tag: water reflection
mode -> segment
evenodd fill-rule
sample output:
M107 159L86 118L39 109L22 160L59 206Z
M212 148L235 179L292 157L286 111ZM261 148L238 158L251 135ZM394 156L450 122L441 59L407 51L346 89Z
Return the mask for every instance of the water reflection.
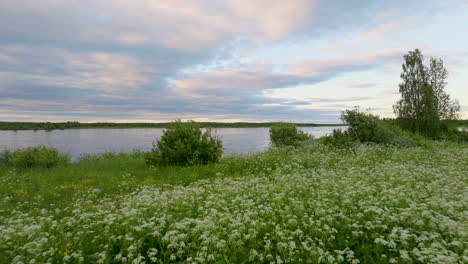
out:
M39 145L46 145L58 148L61 152L70 154L74 160L82 153L99 153L107 151L131 151L135 149L146 151L152 149L152 142L161 137L163 129L147 128L143 129L135 128L133 129L75 129L47 131L0 131L0 148L16 149ZM211 130L223 139L224 147L224 151L225 155L234 154L247 154L263 150L269 146L269 128L219 128ZM330 133L336 128L346 128L344 127L304 127L300 129L317 137Z

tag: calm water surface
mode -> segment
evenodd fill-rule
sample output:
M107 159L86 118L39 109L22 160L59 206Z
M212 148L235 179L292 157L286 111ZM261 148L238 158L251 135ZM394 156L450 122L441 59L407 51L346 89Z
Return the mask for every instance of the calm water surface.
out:
M46 145L55 147L64 153L69 153L74 160L82 153L99 153L109 151L124 152L136 149L144 151L152 150L152 142L161 137L163 129L149 128L135 128L131 129L73 129L48 131L34 131L30 130L20 131L0 131L0 150L6 148L11 150L33 146L42 145ZM257 152L266 149L269 145L269 128L219 128L211 130L217 135L221 137L223 141L225 155L234 154L247 154ZM333 129L338 128L344 129L347 127L304 127L299 129L318 137L331 133Z

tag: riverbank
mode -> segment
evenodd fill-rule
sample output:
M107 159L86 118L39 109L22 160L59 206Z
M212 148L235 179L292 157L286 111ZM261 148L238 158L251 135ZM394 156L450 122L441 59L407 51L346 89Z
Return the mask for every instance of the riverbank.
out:
M134 150L146 151L150 151L152 147L152 143L157 140L162 136L164 129L158 128L136 128L132 129L74 129L47 131L33 131L29 130L19 131L0 131L0 151L7 149L13 150L40 145L44 145L57 148L62 153L69 153L73 161L77 160L82 153L101 153L106 151L119 152L130 152ZM213 135L221 138L223 142L224 155L239 154L249 154L265 150L270 145L269 128L216 128L211 131ZM339 126L337 127L302 127L301 130L312 135L316 138L332 133L334 129L346 129L347 127Z
M314 141L298 149L270 149L252 156L224 157L220 163L203 166L154 168L146 166L141 154L100 155L69 166L49 169L0 168L0 262L11 263L29 262L106 263L141 261L160 263L179 262L284 262L302 263L308 259L312 263L393 263L411 262L434 263L461 263L466 258L463 248L467 229L465 211L468 202L465 194L467 189L466 175L468 150L465 144L445 142L430 142L423 147L405 148L358 144L348 150L335 150Z

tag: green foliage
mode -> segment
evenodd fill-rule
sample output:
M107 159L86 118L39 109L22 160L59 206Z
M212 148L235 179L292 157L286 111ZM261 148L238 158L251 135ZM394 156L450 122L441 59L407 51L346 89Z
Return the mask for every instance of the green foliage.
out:
M455 128L462 127L468 128L468 120L463 120L460 119L456 120L442 120L443 125L447 127L451 127Z
M417 132L431 138L435 138L439 136L441 131L440 124L440 119L455 119L458 117L457 112L461 109L458 101L452 100L444 90L448 73L444 67L441 59L431 58L429 67L424 66L423 62L424 58L420 51L417 49L410 52L404 56L404 63L402 66L403 71L400 76L402 81L399 86L399 91L401 94L401 99L393 106L399 125L403 128L412 132Z
M336 148L344 148L342 149L350 148L353 146L354 142L353 138L347 133L339 129L334 129L331 135L327 136L324 136L320 138L320 142L326 145L329 145Z
M0 152L0 166L10 166L11 164L11 160L13 157L14 152L7 149L5 149Z
M354 153L340 151L318 144L311 150L301 148L273 148L252 156L222 158L219 163L189 167L147 167L142 157L121 158L117 155L87 163L75 163L65 167L0 170L0 224L2 228L0 239L0 263L63 263L97 263L143 262L172 263L198 258L211 263L255 263L276 262L303 263L306 259L312 263L464 263L466 236L464 232L466 209L460 202L466 191L466 145L431 141L431 148L400 149L390 146L367 144L356 144ZM451 216L450 228L447 228L447 216Z
M11 165L15 167L24 168L30 168L37 167L46 168L50 168L61 165L65 165L69 163L70 159L69 154L60 154L56 148L43 146L39 146L35 147L31 147L23 149L17 150L13 153L13 156L10 160Z
M147 164L155 166L163 166L172 165L183 166L200 164L215 163L220 159L223 149L222 142L219 138L211 136L211 132L209 128L203 132L198 124L194 121L182 122L179 120L175 120L172 124L170 129L164 131L162 137L157 143L153 143L153 147L152 151L146 154L145 157Z
M466 130L458 130L460 129L450 127L450 128L446 129L448 130L443 134L442 139L443 139L456 142L464 143L468 143L468 131Z
M270 132L270 139L273 145L277 147L292 146L298 146L302 142L311 139L311 136L298 129L295 124L289 123L279 123L270 127L269 134Z
M344 133L354 140L361 142L369 142L373 143L394 145L400 148L404 148L418 146L427 146L427 141L425 137L418 133L409 132L402 129L392 120L380 120L378 116L369 113L361 112L358 107L354 109L346 111L342 113L342 120L349 124L348 130ZM338 140L342 135L338 134L333 136L339 138L334 140ZM332 141L332 139L326 138L324 142Z
M426 70L429 80L429 84L434 92L436 106L438 115L441 120L455 120L459 118L460 105L457 99L453 100L451 99L450 95L445 92L445 87L447 83L448 72L443 65L442 59L438 58L431 58L429 66Z
M0 122L0 130L41 130L50 131L60 129L60 130L67 129L79 128L81 127L79 122L73 122L69 121L67 122L59 122L55 123L49 122Z
M342 113L341 118L343 121L349 124L349 126L346 132L351 138L360 142L386 143L390 142L392 137L394 136L392 132L383 125L380 121L378 116L363 112L358 109L360 108L356 108L352 110L346 110Z

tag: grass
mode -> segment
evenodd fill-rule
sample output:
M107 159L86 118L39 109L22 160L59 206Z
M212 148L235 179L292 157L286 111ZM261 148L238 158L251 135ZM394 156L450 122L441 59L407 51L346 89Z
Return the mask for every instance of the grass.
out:
M65 166L48 169L40 168L0 168L0 182L2 186L0 193L0 197L10 197L7 204L17 209L18 203L26 209L37 207L46 208L50 207L59 208L66 206L84 193L93 190L97 190L104 195L115 195L130 192L139 186L149 184L168 184L185 185L200 179L208 179L215 176L214 166L172 167L152 168L147 166L142 155L120 155L102 158L92 161L75 163Z
M424 147L402 149L375 145L357 145L348 150L337 150L314 142L300 148L273 149L251 156L224 157L220 163L203 166L152 168L145 165L143 157L138 153L106 156L67 166L48 169L22 169L0 168L0 263L168 263L172 262L193 263L437 263L465 263L468 259L466 245L468 227L466 213L468 202L466 194L468 165L466 144L433 142Z

